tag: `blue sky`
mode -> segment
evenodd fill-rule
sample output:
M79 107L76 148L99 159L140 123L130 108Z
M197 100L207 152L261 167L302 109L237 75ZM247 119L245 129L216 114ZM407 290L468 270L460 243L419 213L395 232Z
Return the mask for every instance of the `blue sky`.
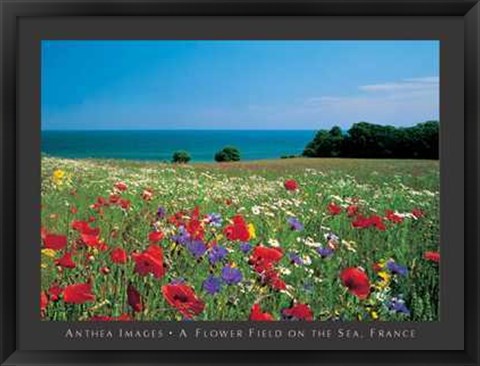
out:
M404 126L439 117L439 43L435 41L42 41L42 129L236 129L320 129L338 125L345 128L358 121Z

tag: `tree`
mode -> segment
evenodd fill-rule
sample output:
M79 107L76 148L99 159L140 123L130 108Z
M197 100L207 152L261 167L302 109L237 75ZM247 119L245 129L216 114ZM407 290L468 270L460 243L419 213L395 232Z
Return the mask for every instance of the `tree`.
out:
M188 163L191 159L191 158L190 154L186 151L182 151L184 150L180 151L177 151L173 153L172 160L173 163Z
M217 152L214 156L215 161L220 162L229 162L240 161L240 154L239 150L235 147L231 146L226 146L228 147L225 147L221 150Z
M321 130L317 132L313 140L307 144L303 152L303 156L310 157L341 157L364 158L406 158L429 159L439 159L439 121L428 121L411 127L398 127L373 124L366 122L355 123L345 134L337 125L330 130Z
M314 140L307 145L303 153L304 156L311 157L336 157L341 156L343 145L344 137L342 131L339 126L335 126L330 130L321 130L316 133Z

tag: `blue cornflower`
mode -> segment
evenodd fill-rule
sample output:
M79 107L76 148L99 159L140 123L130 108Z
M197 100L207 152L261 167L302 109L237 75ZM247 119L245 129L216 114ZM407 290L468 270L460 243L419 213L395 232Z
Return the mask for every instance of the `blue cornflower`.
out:
M243 278L243 276L241 272L238 268L235 268L230 266L226 266L222 269L221 276L222 278L225 283L229 285L237 284L241 282Z
M183 246L187 245L190 241L190 236L189 234L183 226L182 225L179 229L177 234L172 236L172 239L174 242Z
M303 225L298 219L294 217L290 217L287 221L290 226L291 230L295 231L299 231L303 230L304 226Z
M406 315L410 315L410 310L406 307L405 302L402 298L393 297L392 298L387 304L388 309L397 313L405 314Z
M223 247L219 245L214 245L209 251L208 255L210 263L214 264L224 259L225 259L228 254L228 251Z
M213 295L221 291L221 279L213 275L209 275L209 277L204 281L202 286L205 291L210 294Z
M252 247L250 243L248 242L242 242L238 245L240 245L240 250L244 253L246 254L247 253L251 250Z
M396 274L403 276L404 276L408 275L408 271L407 267L401 265L392 260L389 260L386 264L386 266L391 273Z
M207 248L204 242L200 240L192 240L187 243L187 248L192 254L196 259L198 259L206 253Z
M166 215L166 209L163 207L159 207L157 211L157 218L159 219L163 219Z
M288 255L289 258L291 263L298 265L303 265L304 263L302 259L297 253L292 252L288 253Z
M207 215L207 221L210 226L219 227L221 227L223 221L220 214L216 213L211 213Z
M322 258L326 258L331 256L335 252L329 247L319 247L317 248L317 252Z

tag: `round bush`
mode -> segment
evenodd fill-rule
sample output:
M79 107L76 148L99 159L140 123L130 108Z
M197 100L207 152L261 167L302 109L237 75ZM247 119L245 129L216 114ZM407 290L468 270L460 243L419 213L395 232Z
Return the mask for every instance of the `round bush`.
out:
M191 159L190 154L186 151L177 151L173 153L172 162L175 163L188 163Z
M240 153L238 149L232 146L227 146L221 150L216 153L214 157L215 161L220 162L229 162L240 161Z

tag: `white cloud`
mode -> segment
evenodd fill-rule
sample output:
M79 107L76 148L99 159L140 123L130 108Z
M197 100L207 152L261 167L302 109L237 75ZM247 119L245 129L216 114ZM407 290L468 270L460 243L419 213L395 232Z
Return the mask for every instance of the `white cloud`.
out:
M359 87L360 90L369 92L382 91L386 92L397 91L420 90L426 90L437 89L439 85L439 77L423 77L421 78L415 78L405 79L399 82L391 82L375 84L368 85L364 85Z
M362 120L384 124L402 125L415 123L426 120L439 118L439 77L421 77L389 82L359 86L357 93L347 96L323 96L307 98L303 103L305 112L315 113L320 121L324 120L337 121L340 125L348 126L352 123Z

